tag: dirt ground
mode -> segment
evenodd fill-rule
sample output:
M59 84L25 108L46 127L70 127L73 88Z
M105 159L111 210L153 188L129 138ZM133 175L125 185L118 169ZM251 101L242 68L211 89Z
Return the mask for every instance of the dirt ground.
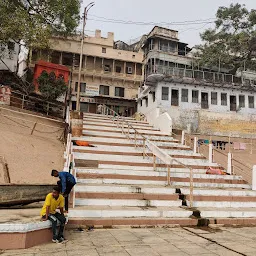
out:
M4 109L0 105L0 156L2 156L6 159L8 166L10 175L11 183L32 183L30 184L39 183L56 183L56 181L50 174L51 169L62 169L64 164L63 156L64 148L63 142L60 139L63 132L63 125L59 122L55 122L39 117L14 112ZM0 170L0 183L4 183L3 176L3 169L1 165ZM35 122L38 122L32 136L31 132L34 126Z

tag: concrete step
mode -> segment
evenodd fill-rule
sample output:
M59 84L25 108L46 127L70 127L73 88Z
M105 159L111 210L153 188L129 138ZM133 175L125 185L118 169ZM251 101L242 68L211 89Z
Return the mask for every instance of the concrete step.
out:
M78 183L89 184L115 184L138 185L142 184L147 185L160 185L164 186L167 184L166 177L152 177L124 175L119 175L97 174L88 174L82 173L84 174L78 174L77 179ZM213 188L241 188L250 189L250 185L242 183L244 181L229 180L229 181L213 179L194 179L193 185L196 189L197 187L206 188L206 187ZM171 178L171 185L177 187L190 187L190 183L188 178Z
M230 188L222 189L216 189L208 188L210 189L204 188L195 188L193 191L194 196L213 196L217 198L220 197L226 197L224 196L231 197L256 197L256 191L241 189L238 188L234 189ZM181 187L180 189L182 194L187 195L189 195L190 191L190 189L185 187Z
M123 207L121 206L130 207L178 207L182 205L181 201L179 200L174 201L170 200L145 200L137 199L139 200L133 199L113 199L105 198L101 199L89 198L82 199L80 198L76 198L75 201L75 206L116 206Z
M103 145L110 146L129 147L134 147L134 143L129 140L125 138L124 139L110 138L106 137L108 138L93 136L85 136L81 137L72 137L73 142L75 140L87 141L94 145ZM168 143L168 145L166 146L159 146L159 148L170 150L188 151L191 152L191 149L187 146L180 146L180 144L174 143ZM142 145L139 146L142 147Z
M146 157L144 160L143 157L139 156L119 155L103 154L95 152L93 153L85 153L73 152L74 156L75 159L86 160L92 160L99 161L99 163L111 163L114 165L118 163L119 164L135 166L139 166L143 165L148 166L153 166L153 157ZM171 166L174 167L183 167L182 163L193 168L198 169L208 169L209 167L210 166L215 167L219 166L215 163L209 164L209 163L200 159L178 159L176 160L180 162L176 162ZM159 167L165 166L161 163L161 165L157 159L156 166ZM178 163L181 162L182 164Z
M117 118L113 118L113 116L106 116L102 115L98 116L86 115L84 115L83 120L89 120L87 119L98 121L103 121L107 123L108 122L113 122L113 120L117 120ZM142 121L138 121L134 119L125 119L125 121L131 123L131 124L142 125L147 125L148 127L149 123Z
M86 121L83 121L84 127L87 125L99 128L99 129L104 128L104 129L117 128L117 124L116 122L108 123L101 122L93 120L86 119ZM147 125L133 124L132 126L136 129L142 129L148 131L146 130L153 131L160 131L160 130L155 128L152 126ZM124 124L123 128L127 128L129 126L126 124Z
M199 208L199 209L201 213L201 217L206 218L255 218L256 216L256 209L254 208L224 208L224 207L220 209L218 208Z
M167 173L165 169L165 171L149 171L143 170L145 171L136 170L132 170L126 171L128 170L108 169L91 169L93 168L87 169L82 169L76 168L76 173L84 173L105 174L111 174L126 175L141 176L162 177L166 177ZM228 175L221 175L201 174L193 173L193 178L198 179L211 179L238 180L242 180L242 176ZM170 172L171 177L188 178L190 177L190 172L191 171L187 170L189 172L183 173L179 173L174 172L171 168L171 174Z
M171 195L175 194L176 189L171 187L157 186L142 185L138 186L126 185L117 185L113 186L110 184L88 184L84 185L80 184L77 184L75 188L76 193L80 192L89 193L124 193L145 194L162 194Z
M144 226L153 227L163 226L166 227L175 225L186 226L197 226L198 222L198 220L193 218L183 218L175 217L169 218L153 217L155 218L143 217L121 218L120 217L108 218L91 218L78 217L74 218L69 218L68 226L75 228L86 226L104 227L108 227L108 228L121 226L121 227L125 226L133 228L134 227L146 227Z
M179 207L147 207L143 208L139 207L128 207L122 206L124 207L110 206L82 206L78 207L75 207L75 209L69 209L69 218L96 218L146 218L188 218L192 215L193 211L183 209Z
M255 198L252 197L251 199L250 197L244 198L248 200L248 202L245 202L240 199L241 198L229 197L231 198L223 197L224 198L219 197L218 199L219 201L207 201L211 199L204 198L207 200L200 201L196 201L196 197L195 200L193 197L193 207L200 208L210 207L215 208L256 208L256 203ZM237 200L241 200L239 201L235 201L235 199ZM219 200L223 199L223 201L221 201Z
M103 132L118 133L122 133L122 129L117 127L117 126L110 127L98 126L94 125L90 125L86 123L86 124L83 125L84 130L93 131ZM144 135L150 135L158 137L164 137L167 141L167 139L171 138L171 136L167 134L163 134L163 133L159 131L146 129L140 128L136 128L137 132ZM129 133L132 134L135 132L133 129L129 129ZM124 128L124 130L127 134L128 131L128 128Z

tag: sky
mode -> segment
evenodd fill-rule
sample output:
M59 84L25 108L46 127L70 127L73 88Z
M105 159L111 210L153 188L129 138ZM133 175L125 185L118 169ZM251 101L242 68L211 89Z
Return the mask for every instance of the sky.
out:
M108 32L114 32L115 40L121 40L130 43L134 43L139 39L141 35L149 33L156 23L165 23L164 27L180 31L179 32L179 38L181 42L188 43L190 47L201 43L200 33L214 25L211 23L214 19L219 6L228 6L232 3L237 3L244 4L249 9L256 9L256 0L200 0L159 0L155 1L151 0L94 0L95 4L89 11L88 18L85 30L87 35L93 35L95 29L100 29L102 32L102 36L106 36ZM109 19L127 21L147 23L142 25L128 24L120 24L112 22L109 22ZM83 0L82 9L91 1L87 0ZM184 24L185 21L194 21L190 24ZM183 22L183 24L177 24L177 22Z

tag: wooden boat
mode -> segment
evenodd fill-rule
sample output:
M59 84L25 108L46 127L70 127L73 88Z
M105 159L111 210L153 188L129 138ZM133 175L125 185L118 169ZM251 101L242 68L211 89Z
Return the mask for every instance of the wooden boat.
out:
M24 205L35 202L44 201L47 194L51 192L53 187L54 187L54 184L0 184L0 207L6 207L18 205Z

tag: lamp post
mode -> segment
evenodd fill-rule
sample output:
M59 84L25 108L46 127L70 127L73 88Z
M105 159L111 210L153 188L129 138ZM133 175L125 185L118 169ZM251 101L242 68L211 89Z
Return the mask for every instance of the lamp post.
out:
M83 17L83 23L82 36L81 43L80 60L79 69L78 80L77 95L76 110L79 111L80 111L80 89L81 77L82 61L83 55L84 37L85 29L87 18L88 12L95 4L96 3L92 2L85 7Z

